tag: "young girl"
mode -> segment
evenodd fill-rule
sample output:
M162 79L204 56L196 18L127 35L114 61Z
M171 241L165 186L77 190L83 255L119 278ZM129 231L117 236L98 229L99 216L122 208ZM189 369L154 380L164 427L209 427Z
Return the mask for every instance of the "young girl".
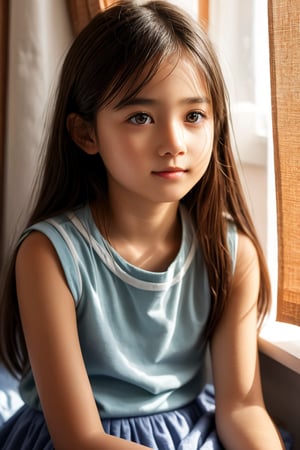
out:
M21 376L20 390L25 404L0 431L0 449L113 450L194 450L198 449L281 450L285 447L263 404L257 352L257 319L265 314L268 305L269 285L265 263L242 193L229 138L229 122L224 84L217 60L205 32L180 10L164 1L151 1L138 6L132 2L121 2L95 17L70 48L63 66L36 205L27 228L19 241L1 301L1 358L12 372ZM205 390L205 355L209 344L211 352L216 404L215 415L213 393Z

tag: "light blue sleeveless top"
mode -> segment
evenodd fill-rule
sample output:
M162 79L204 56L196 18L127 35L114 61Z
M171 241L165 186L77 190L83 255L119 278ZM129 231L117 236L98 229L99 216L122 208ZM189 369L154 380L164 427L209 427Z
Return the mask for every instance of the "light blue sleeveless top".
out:
M109 244L102 236L94 223L90 209L86 206L70 214L60 216L32 226L27 232L38 230L45 234L53 244L62 265L68 285L76 305L78 331L84 360L101 418L140 416L175 409L189 403L199 394L205 382L205 360L206 344L203 340L202 335L210 310L210 296L208 278L203 258L196 239L191 222L185 210L181 206L182 236L181 247L176 257L165 272L152 272L140 269L126 262ZM31 370L19 385L22 399L32 407L40 408L40 403ZM234 264L237 245L237 234L234 225L229 220L228 242Z

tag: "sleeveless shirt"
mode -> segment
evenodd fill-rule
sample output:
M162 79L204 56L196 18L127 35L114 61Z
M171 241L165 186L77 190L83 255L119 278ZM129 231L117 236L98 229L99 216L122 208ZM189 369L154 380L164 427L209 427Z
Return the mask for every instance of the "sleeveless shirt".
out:
M54 246L64 272L68 286L75 302L79 339L86 368L101 418L140 416L171 410L186 405L197 397L205 383L205 356L207 344L202 335L210 312L210 289L203 257L190 219L184 208L180 207L182 230L181 246L174 260L164 272L152 272L135 267L122 258L102 236L95 224L89 207L85 206L65 215L61 215L29 227L23 238L34 229L44 233ZM20 382L20 392L24 402L37 409L41 407L32 372L30 371ZM233 223L228 220L228 243L234 266L237 244L237 232Z

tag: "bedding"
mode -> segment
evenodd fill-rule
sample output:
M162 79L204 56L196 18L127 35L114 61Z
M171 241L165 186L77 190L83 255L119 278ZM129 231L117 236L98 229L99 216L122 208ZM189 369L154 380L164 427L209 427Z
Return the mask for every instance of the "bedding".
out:
M18 380L15 378L0 364L0 426L21 407L23 403L18 391Z

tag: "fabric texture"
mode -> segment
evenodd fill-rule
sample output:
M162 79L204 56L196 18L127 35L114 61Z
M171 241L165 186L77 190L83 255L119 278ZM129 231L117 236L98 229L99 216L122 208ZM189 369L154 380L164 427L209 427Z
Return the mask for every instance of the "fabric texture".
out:
M214 395L212 386L208 385L195 401L188 405L176 410L152 415L119 419L106 419L102 421L104 429L107 433L148 446L154 450L223 450L215 432L214 413ZM5 450L54 450L42 412L33 409L26 405L8 421L0 432L0 449Z
M274 157L277 203L278 247L278 300L277 315L279 321L300 325L300 250L299 229L300 207L300 162L299 153L300 131L299 123L300 105L300 30L299 22L300 14L300 1L289 2L285 0L268 0L269 24L270 59L274 153Z
M57 252L76 305L79 338L84 360L96 401L102 418L113 417L139 416L171 410L186 404L195 399L205 384L205 363L206 344L202 338L210 307L210 293L208 279L202 255L190 220L185 210L181 207L182 241L178 254L165 272L149 272L131 265L119 256L99 232L88 207L84 207L67 216L61 216L33 226L31 230L39 230L48 236ZM30 371L21 383L20 390L23 400L32 407L39 409L40 405L32 374ZM237 233L231 225L228 235L232 254L235 255Z
M225 450L216 434L214 413L215 407L213 386L208 384L194 402L176 410L153 415L120 419L106 419L102 421L105 432L111 435L136 442L148 446L154 450ZM0 430L0 450L54 450L48 430L42 412L33 409L26 405L21 408ZM292 450L292 441L290 436L285 430L280 430L286 450Z

